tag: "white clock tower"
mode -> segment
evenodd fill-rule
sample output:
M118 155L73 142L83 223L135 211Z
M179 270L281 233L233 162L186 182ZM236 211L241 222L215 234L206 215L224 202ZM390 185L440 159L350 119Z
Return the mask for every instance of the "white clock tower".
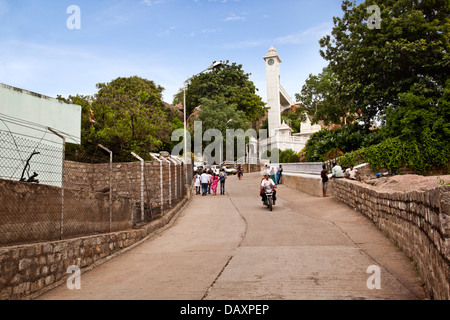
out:
M267 100L269 129L268 134L268 139L259 141L259 158L267 152L276 149L283 151L291 149L298 153L303 149L312 134L321 130L321 126L317 125L313 126L308 117L302 125L300 134L292 134L292 128L287 124L281 122L281 114L287 110L298 106L288 94L281 84L280 73L280 65L282 61L274 47L271 47L268 52L264 57L266 66L267 88Z
M268 116L269 122L269 136L271 137L275 135L277 129L281 127L281 102L280 93L281 89L280 76L280 65L282 61L278 55L277 50L272 46L269 50L267 55L263 57L266 62L267 86L267 105L269 108L269 112Z

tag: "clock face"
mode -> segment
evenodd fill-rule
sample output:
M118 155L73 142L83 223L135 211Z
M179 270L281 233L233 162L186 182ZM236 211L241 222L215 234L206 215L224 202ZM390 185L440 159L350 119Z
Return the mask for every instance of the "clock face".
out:
M274 59L269 59L268 62L269 65L274 65L274 61L275 63Z

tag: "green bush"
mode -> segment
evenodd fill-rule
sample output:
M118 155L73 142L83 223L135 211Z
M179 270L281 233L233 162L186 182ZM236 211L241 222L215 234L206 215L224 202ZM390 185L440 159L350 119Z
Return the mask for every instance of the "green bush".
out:
M345 154L339 161L341 165L347 167L365 162L369 163L373 171L378 171L382 168L386 168L395 173L401 173L401 168L408 168L412 169L419 174L427 174L434 168L438 167L442 168L447 166L449 162L449 154L450 148L447 144L431 138L425 143L420 144L416 141L403 141L398 137L388 139L379 144Z
M308 162L323 162L325 160L325 155L332 150L337 148L342 152L347 153L358 150L365 147L380 143L383 140L382 135L380 130L372 131L367 130L366 128L358 124L353 124L344 127L338 130L331 130L324 129L319 132L314 134L308 142L306 146L306 156Z
M291 163L300 162L298 155L296 155L294 150L290 149L283 151L280 152L280 160L279 158L280 163Z

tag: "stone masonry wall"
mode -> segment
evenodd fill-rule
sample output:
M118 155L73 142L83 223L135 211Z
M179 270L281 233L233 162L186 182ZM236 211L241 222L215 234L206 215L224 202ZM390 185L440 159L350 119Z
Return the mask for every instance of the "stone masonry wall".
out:
M170 165L170 171L168 163L163 163L162 168L163 183L162 184L163 191L161 196L161 166L159 162L145 162L144 167L144 175L145 185L144 200L146 207L151 209L153 215L160 214L162 211L172 209L186 194L186 176L184 166L180 166ZM110 169L110 163L100 164L90 164L65 161L64 186L78 190L88 190L98 192L109 193ZM140 215L141 183L141 162L133 162L129 163L113 163L112 172L112 194L131 198L136 202L133 221L139 222ZM191 166L189 164L188 169L188 183L192 180Z
M157 232L174 221L182 208L186 203L189 196L185 196L179 204L169 211L161 218L148 224L140 229L97 235L59 241L53 241L10 247L0 248L0 300L13 300L34 298L59 285L63 285L71 274L67 273L70 266L78 266L83 273L120 254L152 236Z
M98 261L107 257L116 252L132 245L144 238L146 235L144 230L137 230L127 232L107 234L55 242L51 242L27 245L18 247L4 248L0 249L0 300L8 300L19 299L36 292L56 283L67 276L67 269L71 266L77 266L81 269L90 266Z
M364 184L347 180L334 179L331 183L333 188L333 194L339 200L370 218L382 232L386 233L400 248L409 257L414 259L429 297L438 300L450 300L450 186L445 186L427 191L397 192L382 192Z
M114 197L112 202L111 211L109 205L109 195L100 193L88 192L79 192L72 190L64 190L64 197L62 197L62 189L58 187L32 184L23 182L0 180L0 246L41 241L58 240L62 237L66 238L113 231L126 230L131 228L132 202L130 198L122 197Z

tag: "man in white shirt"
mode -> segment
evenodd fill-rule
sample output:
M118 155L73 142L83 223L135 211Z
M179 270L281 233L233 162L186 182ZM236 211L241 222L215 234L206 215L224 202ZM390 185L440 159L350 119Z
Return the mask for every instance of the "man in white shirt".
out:
M208 191L208 187L210 182L210 176L204 171L200 178L202 186L202 196L206 196Z
M349 179L352 180L357 180L357 177L359 173L359 171L352 166L350 166L349 175Z
M342 167L335 163L333 168L332 171L332 178L342 178L344 177L344 173L342 169Z
M271 179L269 174L267 173L265 173L264 178L261 183L261 190L260 194L264 203L265 199L265 188L271 186L273 189L273 203L275 206L277 198L276 195L276 189L277 187L274 181Z

